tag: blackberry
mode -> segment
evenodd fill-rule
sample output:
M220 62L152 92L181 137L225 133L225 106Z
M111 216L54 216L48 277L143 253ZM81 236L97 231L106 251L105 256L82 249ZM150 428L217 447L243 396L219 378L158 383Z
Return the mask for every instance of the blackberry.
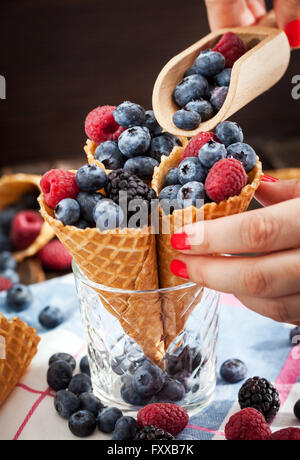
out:
M106 187L106 194L108 198L119 204L119 192L127 192L127 205L133 200L137 199L146 201L149 205L149 212L150 210L151 200L157 199L156 192L145 184L140 178L127 172L122 169L120 169L111 172L108 176L108 183ZM129 218L131 213L128 213Z
M253 408L257 410L263 414L267 422L270 422L276 415L279 410L280 406L280 401L278 392L276 388L266 379L257 377L254 377L247 380L244 385L240 389L238 398L241 409L249 408L249 407Z
M151 425L149 425L143 428L138 427L137 433L134 439L136 441L148 440L152 441L157 440L166 440L170 441L175 439L174 436L169 433L164 431L164 430L157 428Z

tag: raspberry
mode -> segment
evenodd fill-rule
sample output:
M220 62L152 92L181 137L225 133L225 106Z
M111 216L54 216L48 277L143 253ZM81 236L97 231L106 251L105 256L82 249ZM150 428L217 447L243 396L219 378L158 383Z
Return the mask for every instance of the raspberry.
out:
M247 52L247 50L243 42L239 37L239 36L231 32L228 32L222 37L213 49L213 50L222 53L226 60L226 67L229 68L233 67L233 65L241 56Z
M120 126L115 120L113 114L116 108L117 107L111 106L102 106L96 108L87 115L85 122L85 127L86 135L93 141L98 144L99 144L105 141L117 141L120 135L126 128Z
M140 410L138 414L138 424L143 427L150 425L163 430L175 436L181 432L186 426L188 422L189 417L185 409L179 406L169 403L155 403L147 406Z
M270 428L263 416L260 412L255 409L251 408L247 408L233 415L229 420L225 428L225 435L227 440L265 440L269 439L272 433Z
M300 440L300 430L299 428L295 428L291 427L289 428L283 429L273 433L269 439L270 440L280 440L285 441Z
M66 171L61 169L51 170L45 174L42 178L40 183L42 191L43 192L45 201L48 207L55 209L59 202L66 198L71 198L75 199L79 193L80 190L76 182L76 175L70 171Z
M23 250L29 247L36 239L40 233L43 224L43 220L39 213L35 211L22 211L16 215L12 223L10 238L15 249L18 250Z
M65 248L59 240L53 240L53 241L44 246L38 253L38 256L42 263L45 269L57 271L64 271L70 268L72 261L72 257Z
M211 169L207 177L205 184L205 189L208 196L211 200L218 203L227 199L232 196L239 195L242 189L247 183L248 177L243 167L242 163L234 159L220 159Z
M6 278L2 276L0 276L0 292L7 291L12 288L13 284L11 281Z
M201 132L193 138L189 143L185 149L183 154L182 159L183 160L189 157L198 157L199 150L207 143L211 140L213 140L217 142L219 142L215 134L211 132Z

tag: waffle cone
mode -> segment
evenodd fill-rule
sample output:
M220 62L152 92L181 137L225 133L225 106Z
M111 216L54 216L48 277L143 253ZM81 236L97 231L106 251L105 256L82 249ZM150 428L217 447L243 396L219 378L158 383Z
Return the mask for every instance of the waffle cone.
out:
M0 210L11 204L13 204L19 201L25 193L36 190L36 189L40 190L40 183L41 177L37 175L21 174L17 174L13 175L9 175L3 176L0 180ZM20 262L26 258L34 256L37 252L53 238L54 234L51 228L45 222L39 235L32 245L31 245L25 250L17 252L14 255L16 260Z
M47 207L41 194L39 201L41 209L41 214L74 259L76 263L90 281L112 288L134 291L154 290L158 288L158 275L156 253L155 235L151 233L151 228L137 229L116 229L101 233L97 228L89 228L82 230L72 226L65 226L59 221L54 218L53 210ZM157 294L145 295L141 294L123 295L106 290L97 290L105 308L118 319L125 332L140 345L147 357L156 363L160 363L164 355L163 328L163 323L161 311L161 303Z
M158 257L160 284L161 289L179 285L186 282L171 273L170 267L171 261L177 258L177 252L171 247L171 236L179 230L185 225L203 220L210 220L243 212L247 210L252 199L260 183L262 176L262 166L258 158L256 166L249 176L249 183L244 187L239 196L232 197L227 200L220 203L207 203L200 210L193 207L182 210L175 210L173 214L169 216L165 215L160 207L160 227L161 231L157 237ZM183 295L180 299L176 299L176 292L170 292L170 298L163 302L163 309L165 317L168 318L167 334L165 336L165 343L166 349L171 344L175 337L179 335L184 328L187 320L199 300L200 295L199 288L195 286L193 294L190 288L187 295ZM174 151L170 157L164 158L159 167L155 169L152 184L153 189L159 194L164 185L164 179L168 171L173 168L177 168L181 161L182 153L180 149Z
M0 359L0 407L4 402L20 380L31 363L37 352L37 347L40 340L35 330L24 323L18 318L14 318L9 322L4 316L0 315L0 337L5 338L5 345L6 359Z

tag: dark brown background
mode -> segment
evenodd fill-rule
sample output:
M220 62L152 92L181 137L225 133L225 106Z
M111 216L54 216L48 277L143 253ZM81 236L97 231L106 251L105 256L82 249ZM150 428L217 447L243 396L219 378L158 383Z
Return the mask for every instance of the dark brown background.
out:
M0 73L7 78L7 100L0 102L0 128L1 150L0 167L40 171L62 159L84 161L82 147L85 141L83 124L86 114L97 105L108 104L119 104L126 98L150 108L152 88L156 77L163 65L174 55L199 39L209 31L203 0L154 0L143 2L139 0L120 2L92 0L7 0L1 3L0 41L1 45ZM300 73L300 52L294 52L287 75L277 86L242 110L233 118L243 126L248 142L252 142L264 159L265 167L300 166L299 100L295 101L291 98L292 76Z

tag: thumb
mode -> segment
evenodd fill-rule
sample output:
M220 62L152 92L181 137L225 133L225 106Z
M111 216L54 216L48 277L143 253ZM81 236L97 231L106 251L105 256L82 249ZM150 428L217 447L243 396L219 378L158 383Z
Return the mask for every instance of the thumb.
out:
M259 188L256 193L255 197L263 206L267 206L277 204L281 202L289 200L300 197L300 179L293 179L295 180L280 181L273 183L266 183L262 182Z
M274 5L276 16L277 23L279 27L285 30L290 42L292 47L298 47L300 44L300 0L275 0Z
M246 0L205 0L211 30L216 30L220 28L231 27L244 26L248 26L254 24L256 20L254 14L248 6Z

